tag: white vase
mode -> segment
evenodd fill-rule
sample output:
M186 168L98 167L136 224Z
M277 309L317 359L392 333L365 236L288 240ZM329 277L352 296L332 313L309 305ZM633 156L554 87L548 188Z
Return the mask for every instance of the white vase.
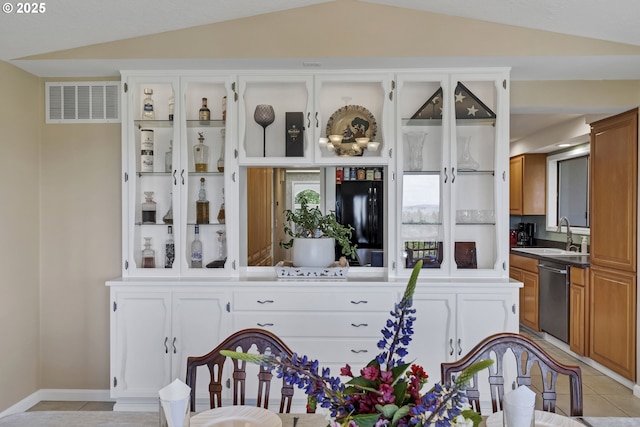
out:
M321 268L328 267L335 261L335 239L331 238L295 238L292 250L292 262L295 267L317 267Z
M418 171L422 170L423 166L423 147L425 138L427 134L424 132L408 132L404 134L408 147L408 169L411 171Z

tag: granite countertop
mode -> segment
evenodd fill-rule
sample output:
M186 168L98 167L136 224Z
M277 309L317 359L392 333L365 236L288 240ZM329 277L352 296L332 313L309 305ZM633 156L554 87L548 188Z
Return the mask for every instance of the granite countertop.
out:
M512 249L526 249L526 247L517 247L515 248L511 248L510 253L515 255L560 263L582 268L586 268L590 267L590 255L576 252L576 255L569 255L555 256L551 254L534 254ZM542 245L539 244L531 247L557 247L557 245L552 246Z

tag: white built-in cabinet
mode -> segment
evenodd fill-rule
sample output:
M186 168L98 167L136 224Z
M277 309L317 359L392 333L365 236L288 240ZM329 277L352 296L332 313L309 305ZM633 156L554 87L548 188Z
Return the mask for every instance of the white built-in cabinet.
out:
M265 328L277 334L295 351L318 359L335 373L347 362L358 369L376 355L381 330L407 282L414 261L424 260L414 301L417 319L410 353L437 382L441 362L455 360L493 332L518 330L518 283L508 279L508 71L504 69L443 69L435 70L259 71L186 72L123 71L122 161L123 277L107 282L111 292L111 396L117 401L116 409L157 410L157 391L176 378L185 379L187 356L204 355L230 333L245 327ZM384 267L350 267L346 281L276 280L273 269L246 266L246 176L249 167L322 168L327 191L335 182L333 175L343 165L382 168L385 196L385 242ZM361 156L340 156L323 141L333 130L331 124L345 107L375 118L377 149L365 149ZM199 224L204 266L217 258L219 232L225 232L227 260L223 268L191 268L190 253L196 222L196 202L203 177L210 211L208 224ZM302 113L303 127L297 142L302 145L299 156L286 155L286 112ZM154 171L141 171L141 129L154 130ZM168 228L162 217L172 208L175 260L171 268L164 268L164 249ZM209 149L208 172L195 172L193 150L201 133ZM155 224L142 224L142 206L145 191L153 191L157 209ZM257 105L272 105L275 115L274 122L264 128L253 119ZM153 88L156 120L141 119L145 88ZM151 238L156 268L143 268L142 255L146 236ZM207 98L212 120L200 122L198 114L203 97ZM165 155L172 140L171 168L165 168ZM225 202L225 223L217 220L218 208ZM173 121L168 118L169 98L175 103ZM225 171L217 171L217 160L223 155ZM226 119L222 118L222 99L226 96ZM198 394L199 403L206 402L206 395ZM207 374L201 373L198 381L206 381Z
M146 398L157 397L158 390L177 378L184 380L186 376L186 361L188 356L205 354L226 337L228 330L228 298L224 290L188 290L126 286L111 291L111 395L123 407L115 409L135 409L135 405ZM199 388L206 397L208 373L202 372L199 376Z
M399 74L397 78L396 143L398 166L396 201L397 216L395 260L398 266L398 275L407 275L418 259L424 259L424 277L506 277L508 260L508 217L508 94L506 73L487 72L425 73Z
M236 136L236 103L235 82L232 76L149 74L129 72L123 74L122 84L123 96L122 150L123 238L123 277L180 277L231 276L237 268L237 239L226 238L225 248L227 260L222 268L205 268L207 264L220 258L219 239L238 234L237 208L238 186L238 174L237 163L233 158ZM198 224L203 250L203 268L191 268L191 244L194 239L196 221L196 207L202 178L209 207L209 220ZM194 148L199 142L200 137L204 138L204 144L208 147L207 170L196 172L194 160ZM149 134L153 135L153 169L142 168L142 138ZM155 120L149 120L142 117L145 88L153 90ZM155 221L143 221L143 205L146 192L152 192L156 208ZM170 225L175 246L173 263L168 268L164 252ZM143 261L143 250L148 237L155 255L155 268L149 268ZM200 121L198 113L203 99L207 98L212 120ZM225 96L227 100L226 120L222 120L222 101ZM218 211L225 204L225 221L218 221ZM224 170L218 170L218 160L223 156ZM173 103L174 115L170 120L169 103ZM172 220L167 219L171 211Z

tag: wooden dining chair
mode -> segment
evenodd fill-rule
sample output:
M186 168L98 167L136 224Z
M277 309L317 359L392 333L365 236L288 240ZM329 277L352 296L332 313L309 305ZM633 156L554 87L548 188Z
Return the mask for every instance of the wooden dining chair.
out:
M524 336L513 333L498 333L487 338L481 342L459 361L441 364L441 374L443 383L451 383L454 379L456 374L478 361L493 358L495 363L488 368L488 379L493 412L501 411L504 388L505 353L510 349L515 357L517 369L517 375L514 387L522 385L532 387L532 369L535 363L539 366L542 380L542 410L556 413L556 381L559 375L566 375L569 379L570 407L570 416L583 416L582 380L580 367L563 364L555 360L533 341ZM480 412L480 396L479 389L483 389L478 382L478 374L475 374L466 392L473 409Z
M253 347L260 354L264 354L268 351L272 354L293 354L287 345L279 338L269 331L255 328L239 330L227 338L206 355L196 357L192 356L187 358L187 369L186 384L191 387L190 405L191 411L195 413L196 391L196 372L198 367L206 365L210 374L209 392L211 409L222 406L223 374L223 368L228 359L233 363L232 385L233 397L233 405L245 405L245 398L247 371L247 362L223 356L219 351L224 350L247 352ZM268 409L271 384L273 376L272 371L260 365L257 376L258 385L256 406ZM283 379L280 393L281 394L279 413L290 413L294 390L293 386L287 384ZM257 369L259 365L254 365Z

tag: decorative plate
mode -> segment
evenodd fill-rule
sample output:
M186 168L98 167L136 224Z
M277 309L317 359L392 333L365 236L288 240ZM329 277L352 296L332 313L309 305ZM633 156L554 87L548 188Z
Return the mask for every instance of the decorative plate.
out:
M535 427L585 427L579 422L572 419L552 412L535 410ZM502 410L489 416L486 421L486 427L503 427L503 419Z
M355 143L355 138L364 137L368 137L370 141L374 140L377 130L377 123L375 118L369 110L364 107L357 105L347 105L336 110L328 120L326 130L326 135L342 135L344 138L342 143Z
M228 406L226 407L221 407L201 412L191 417L190 422L190 427L282 427L282 420L273 412L259 407L243 406Z

